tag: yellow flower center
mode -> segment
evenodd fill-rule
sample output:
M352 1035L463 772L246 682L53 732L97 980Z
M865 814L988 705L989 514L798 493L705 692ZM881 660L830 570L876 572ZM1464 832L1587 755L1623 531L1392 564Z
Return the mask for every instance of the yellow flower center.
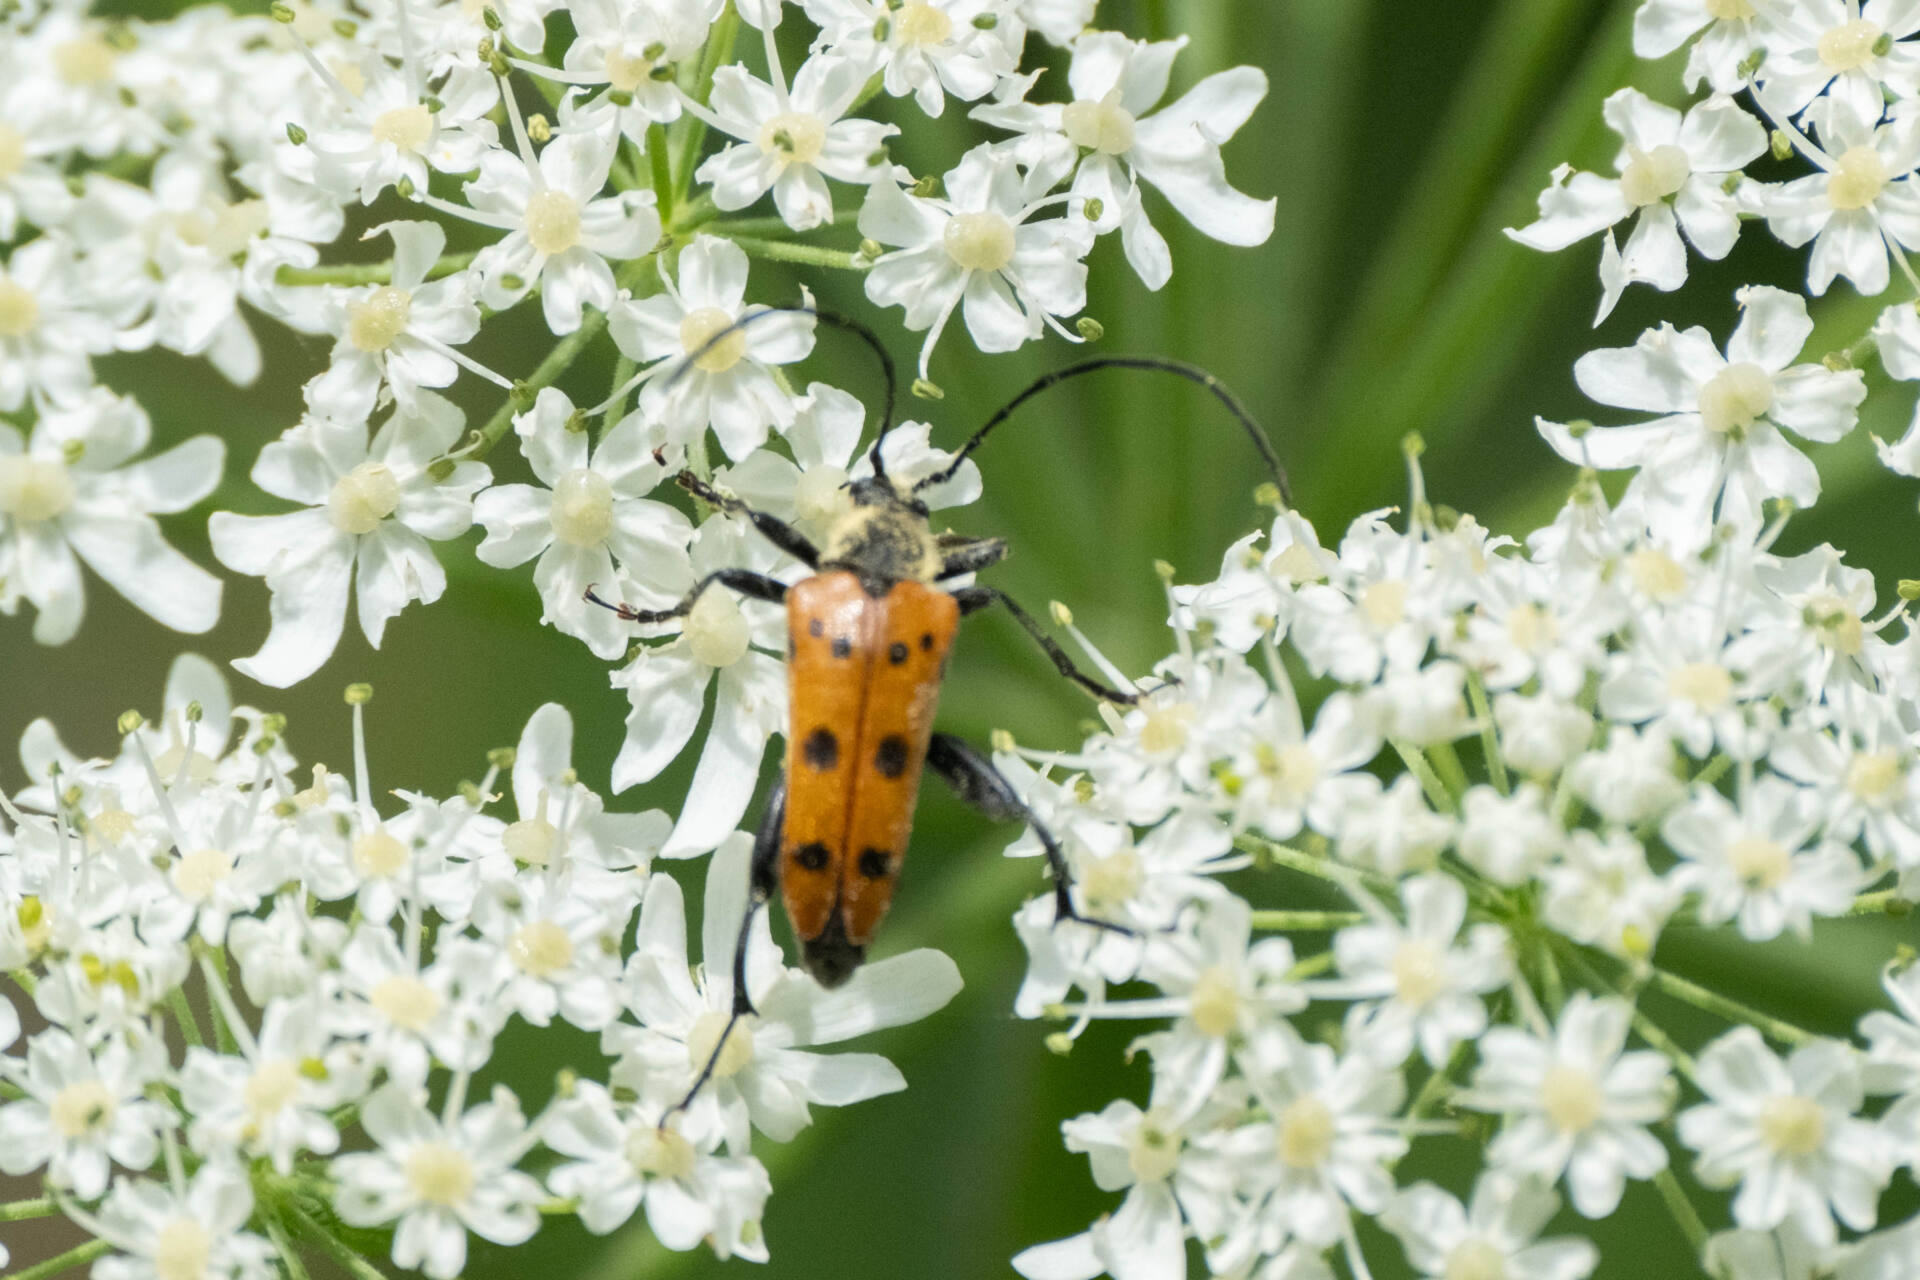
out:
M195 1218L181 1216L168 1221L157 1234L153 1259L155 1272L160 1280L202 1280L206 1276L211 1252L211 1235Z
M298 1094L301 1079L297 1063L290 1059L281 1058L264 1061L258 1065L243 1088L243 1101L247 1111L257 1124L277 1114L293 1103Z
M1009 265L1015 253L1015 233L1013 224L1005 217L995 212L958 213L949 219L943 233L944 248L953 262L965 270L998 271Z
M1631 206L1637 208L1656 203L1677 193L1685 183L1691 172L1687 154L1677 145L1665 144L1646 152L1631 149L1629 161L1619 178L1622 195Z
M1711 712L1725 707L1732 698L1734 684L1731 674L1717 663L1693 662L1680 665L1670 673L1667 684L1669 697L1677 701L1689 703L1700 711Z
M88 819L88 831L107 844L118 844L126 839L135 829L136 821L131 813L121 809L107 809L93 815ZM163 778L170 776L171 772L165 762L157 762L157 770Z
M423 981L408 975L394 974L383 979L374 987L369 1001L390 1023L404 1030L418 1032L426 1028L439 1013L442 998Z
M61 461L22 455L0 456L0 515L6 515L23 524L33 524L57 518L71 507L76 495L68 469Z
M1416 1008L1424 1007L1446 990L1444 957L1438 949L1425 942L1410 940L1397 947L1391 963L1391 970L1395 981L1397 998L1403 1003Z
M595 547L604 542L613 530L613 491L610 481L604 476L585 467L566 472L554 485L549 514L554 534L560 540L576 547Z
M1710 18L1717 20L1750 20L1757 15L1749 0L1705 0L1705 8Z
M518 969L532 977L547 978L568 968L573 960L573 944L565 930L553 922L541 920L531 923L516 931L507 947L508 954Z
M1759 836L1743 836L1730 842L1727 848L1727 860L1734 873L1752 889L1769 889L1776 887L1786 879L1792 866L1789 851L1777 842Z
M1104 857L1086 857L1078 863L1080 889L1089 906L1096 909L1112 909L1130 901L1139 888L1142 878L1142 871L1137 853L1132 848L1122 848Z
M206 848L186 854L172 868L171 879L176 889L187 899L194 902L204 902L212 896L220 883L232 874L233 860L230 854L218 849Z
M894 41L900 44L930 46L944 43L952 36L953 20L943 11L932 4L911 0L894 13L892 19L892 32Z
M334 484L326 503L329 518L334 527L343 533L359 535L371 532L397 508L401 493L400 482L384 464L369 461L359 465Z
M723 309L715 307L701 307L688 312L680 323L679 336L684 351L689 357L700 353L694 363L701 370L712 373L726 372L746 355L747 343L745 329L736 329L714 343L716 337L734 325L735 317Z
M607 51L605 58L605 71L612 90L631 94L650 78L655 63L644 55L629 55L624 49L614 48Z
M1236 1029L1241 1000L1239 990L1232 976L1216 964L1199 975L1190 994L1192 1021L1204 1035L1217 1038L1225 1036Z
M1476 1237L1463 1241L1448 1254L1441 1280L1508 1280L1505 1253L1493 1244Z
M1546 652L1554 646L1557 638L1557 622L1551 613L1541 605L1529 602L1520 605L1509 611L1506 630L1512 643L1523 652L1533 654Z
M376 141L387 143L404 152L419 153L425 150L432 138L434 129L433 117L428 107L423 102L387 110L375 118L370 131Z
M350 855L354 867L363 879L391 878L399 874L409 864L406 846L382 827L356 837L351 846Z
M1825 1142L1827 1125L1822 1109L1814 1099L1794 1094L1772 1097L1762 1106L1758 1119L1758 1127L1763 1138L1779 1153L1791 1157L1806 1156L1818 1150Z
M683 1180L691 1175L696 1165L697 1154L691 1143L676 1130L643 1126L629 1130L624 1143L624 1154L631 1167L640 1175Z
M96 33L90 33L79 38L57 45L53 51L52 61L55 72L66 84L76 87L104 82L111 77L117 57L116 51Z
M1277 800L1295 807L1303 803L1321 777L1323 769L1318 756L1302 743L1291 743L1276 749L1263 745L1257 751L1263 773L1270 779Z
M1874 752L1857 752L1848 765L1845 784L1848 792L1858 801L1877 807L1885 807L1897 800L1902 773L1901 756L1891 749Z
M1823 643L1841 653L1851 656L1859 654L1863 648L1865 629L1859 616L1843 598L1831 593L1826 593L1809 600L1803 611L1807 621L1821 633Z
M1168 1134L1149 1122L1144 1121L1128 1143L1129 1167L1137 1182L1148 1183L1162 1181L1173 1173L1177 1166L1182 1144L1178 1134Z
M811 164L820 157L827 135L827 123L815 114L802 112L785 112L772 116L761 129L757 143L764 154L777 157L785 163Z
M725 1043L713 1065L712 1077L718 1079L730 1078L748 1066L753 1058L753 1038L748 1019L742 1018L729 1033L726 1029L730 1014L719 1010L711 1010L699 1016L689 1034L687 1042L689 1063L696 1071L705 1067L721 1043L721 1035L726 1034Z
M205 248L214 256L231 260L244 253L249 242L266 232L270 222L270 211L263 200L246 200L231 205L217 202L178 214L172 220L173 232L183 244Z
M1675 599L1683 593L1687 585L1686 571L1675 559L1664 552L1653 548L1646 548L1633 552L1627 559L1627 567L1636 587L1644 594L1656 600L1667 601Z
M1871 146L1853 146L1840 156L1828 178L1827 192L1830 205L1837 211L1850 211L1867 207L1877 199L1891 177L1884 161Z
M519 864L534 867L545 867L551 863L558 843L558 831L554 825L541 817L518 820L509 825L503 834L503 843L507 853Z
M549 256L561 254L577 245L580 239L581 216L579 204L565 192L555 189L548 189L535 194L529 199L524 219L524 226L530 243L537 252Z
M830 526L836 519L851 508L851 498L845 487L849 478L847 470L838 466L821 465L804 472L797 483L794 496L796 516L801 523L822 527Z
M1405 607L1409 586L1404 580L1386 579L1369 584L1360 591L1358 601L1362 613L1374 629L1384 631L1399 625L1405 619Z
M420 1202L450 1208L465 1202L473 1190L476 1178L472 1162L462 1151L441 1142L427 1142L419 1145L408 1155L404 1167L407 1180Z
M1152 755L1162 755L1178 751L1186 745L1197 712L1190 704L1180 703L1155 709L1148 713L1140 729L1139 742L1142 750Z
M717 590L704 592L688 616L685 631L692 655L698 661L716 669L731 666L745 656L750 642L750 632L746 619L731 593Z
M1713 433L1739 435L1772 408L1776 396L1772 376L1750 361L1728 364L1703 386L1699 394L1699 410L1705 427Z
M0 179L10 178L20 172L24 167L27 159L26 138L20 131L4 123L0 123Z
M1816 52L1821 62L1834 73L1843 72L1860 68L1875 57L1876 46L1884 33L1876 23L1860 18L1856 18L1829 29L1820 36L1816 46Z
M85 1080L65 1087L55 1095L49 1107L49 1115L55 1129L66 1138L77 1139L107 1127L115 1111L116 1101L105 1085L97 1080Z
M410 319L411 295L408 291L392 286L384 286L376 289L363 299L348 303L346 337L353 346L364 352L386 351L404 332Z
M1557 1063L1544 1074L1541 1086L1542 1109L1549 1123L1564 1134L1580 1134L1593 1126L1599 1120L1603 1106L1603 1096L1593 1075L1582 1068Z
M20 338L36 328L39 314L38 298L29 290L0 272L0 338Z
M1132 149L1135 133L1135 118L1120 103L1117 88L1099 100L1077 100L1063 107L1062 122L1065 135L1077 146L1109 155L1120 155Z
M1330 1154L1335 1134L1335 1121L1332 1112L1317 1096L1306 1094L1297 1098L1287 1105L1279 1119L1276 1147L1277 1154L1282 1163L1293 1169L1310 1169L1320 1166Z

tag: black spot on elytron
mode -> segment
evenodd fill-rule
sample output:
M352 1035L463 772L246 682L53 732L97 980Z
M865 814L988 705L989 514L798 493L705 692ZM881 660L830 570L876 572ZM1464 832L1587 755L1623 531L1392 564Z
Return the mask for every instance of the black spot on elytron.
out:
M889 646L889 659L892 664L897 665L903 664L907 659L909 651L908 647L904 642L896 641Z
M904 737L896 734L884 737L879 743L875 752L874 765L881 774L890 779L900 777L905 770L908 756L908 745Z
M826 846L818 842L811 842L797 848L792 855L796 863L805 870L817 872L826 867L830 857L829 851Z
M803 754L808 764L817 771L829 771L836 767L838 760L838 743L836 734L827 726L819 726L812 730L803 743Z
M850 656L852 649L851 640L847 637L841 636L832 640L831 649L832 656L837 659L843 659Z
M809 634L814 637L818 637L823 634L824 628L822 620L818 618L809 619L808 628Z
M882 879L891 873L891 859L886 851L875 848L867 848L859 855L857 866L860 874L869 879Z
M920 646L923 651L930 651L934 643L934 638L930 632L923 634L920 639Z

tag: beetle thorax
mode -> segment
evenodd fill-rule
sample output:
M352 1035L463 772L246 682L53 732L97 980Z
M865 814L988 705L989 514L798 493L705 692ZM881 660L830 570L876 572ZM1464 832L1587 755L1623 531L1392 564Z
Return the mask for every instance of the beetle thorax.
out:
M903 505L886 504L853 507L830 528L822 558L823 566L853 570L870 590L877 594L896 581L933 582L942 567L942 559L928 521Z

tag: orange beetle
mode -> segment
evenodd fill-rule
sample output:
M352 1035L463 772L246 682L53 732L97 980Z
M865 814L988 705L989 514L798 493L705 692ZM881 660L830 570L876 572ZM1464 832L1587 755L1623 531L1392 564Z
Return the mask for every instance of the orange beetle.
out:
M757 832L751 866L751 893L734 955L733 1012L711 1057L676 1111L688 1104L709 1077L734 1023L754 1011L743 972L751 921L779 888L808 972L826 988L841 985L856 971L891 900L909 837L922 768L931 767L968 803L996 820L1023 820L1032 826L1043 847L1054 886L1056 917L1126 931L1077 912L1065 853L990 761L960 739L933 732L933 717L959 617L998 602L1044 649L1059 672L1099 698L1130 705L1142 696L1110 687L1084 674L1026 612L994 587L939 585L996 564L1007 552L1003 540L933 532L920 491L950 479L989 432L1027 399L1059 381L1104 368L1138 368L1174 374L1203 385L1228 407L1250 433L1284 497L1286 478L1261 429L1212 375L1191 366L1149 357L1098 357L1041 377L987 421L941 469L903 490L886 473L880 447L891 424L895 380L890 360L876 338L856 322L827 312L791 307L857 333L880 355L887 387L880 432L868 454L873 474L848 484L852 505L819 548L789 524L717 490L688 471L676 477L681 487L723 512L748 519L771 542L814 572L793 586L758 572L729 568L708 575L672 608L649 611L586 596L632 622L657 623L687 615L703 592L717 585L788 608L790 703L785 768ZM713 345L771 309L751 314L708 340Z

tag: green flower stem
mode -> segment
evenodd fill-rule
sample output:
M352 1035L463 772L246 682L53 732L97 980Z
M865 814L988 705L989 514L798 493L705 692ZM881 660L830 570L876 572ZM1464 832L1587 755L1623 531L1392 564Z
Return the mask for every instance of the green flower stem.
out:
M1334 960L1334 953L1329 949L1302 959L1289 969L1284 978L1290 982L1318 976L1331 968Z
M720 66L729 61L741 23L733 3L727 3L711 30L690 96L703 105L708 103L715 74ZM677 126L684 130L680 136L678 154L672 167L675 182L674 203L682 202L690 186L694 169L704 143L707 125L691 113L685 113Z
M1670 1212L1696 1254L1704 1251L1710 1232L1684 1193L1671 1169L1667 1168L1654 1175L1653 1182Z
M682 198L668 227L670 232L678 239L684 241L690 238L690 233L715 221L722 212L714 205L710 191L703 191L691 199Z
M729 237L733 243L752 257L821 267L861 271L867 270L871 264L854 252L785 241L735 235Z
M225 1003L210 996L209 1006L217 1044L222 1054L235 1055L240 1053L239 1043L227 1018L227 1011L234 1009L230 1000ZM202 968L204 979L210 983L217 981L224 991L231 990L230 976L224 947L213 947L206 952Z
M1880 915L1905 916L1913 910L1913 901L1901 896L1897 890L1890 889L1858 895L1849 909L1848 916Z
M577 1211L577 1204L573 1199L560 1197L551 1197L538 1202L535 1206L537 1212L543 1216L573 1216Z
M57 1205L50 1197L41 1197L0 1204L0 1222L17 1221L42 1218L53 1216L59 1212Z
M1428 750L1436 770L1457 802L1463 799L1471 784L1464 768L1452 743L1444 741L1435 744Z
M287 1273L288 1280L309 1280L309 1274L299 1256L297 1246L277 1217L266 1214L264 1218L265 1229Z
M650 179L656 202L656 210L664 225L669 224L673 215L675 194L667 133L664 125L656 121L649 124L646 137L646 149L650 165Z
M169 1007L179 1027L183 1041L187 1047L204 1047L204 1040L196 1018L182 988L176 987L168 996Z
M1733 763L1732 759L1723 752L1712 757L1692 781L1699 786L1713 786L1729 771Z
M374 1265L333 1234L316 1219L289 1199L284 1202L284 1211L299 1231L300 1236L318 1245L344 1269L360 1280L387 1280L386 1276Z
M1323 880L1344 888L1356 881L1376 892L1391 896L1396 893L1393 882L1377 874L1337 864L1327 858L1315 856L1289 846L1272 842L1250 834L1243 834L1235 838L1234 847L1261 860Z
M794 234L782 218L775 216L758 216L754 217L725 219L712 229L718 234L767 235ZM859 206L835 207L832 217L804 234L846 224L857 216Z
M341 264L303 268L283 265L276 270L275 282L284 285L333 285L350 286L390 283L392 276L393 261ZM427 271L425 279L434 280L453 274L468 267L476 255L474 251L443 254Z
M632 378L638 367L637 362L622 351L616 363L609 390L610 396L619 391ZM622 393L618 399L611 399L602 418L600 435L602 439L624 415L626 395Z
M106 1240L94 1239L33 1266L10 1273L12 1280L40 1280L86 1264L110 1252L113 1248Z
M1259 930L1331 931L1366 922L1367 916L1361 912L1336 911L1276 910L1256 910L1251 913L1252 927Z
M1666 994L1731 1021L1748 1024L1780 1043L1797 1046L1813 1042L1819 1038L1814 1033L1722 995L1678 975L1654 966L1648 966L1649 984Z
M1467 685L1471 708L1474 716L1481 726L1481 737L1486 766L1491 783L1502 796L1510 795L1510 783L1490 703L1484 686L1477 672L1468 671Z
M1393 748L1422 786L1429 800L1437 810L1450 814L1457 813L1457 804L1453 794L1442 781L1423 751L1418 747L1397 741L1392 743Z

